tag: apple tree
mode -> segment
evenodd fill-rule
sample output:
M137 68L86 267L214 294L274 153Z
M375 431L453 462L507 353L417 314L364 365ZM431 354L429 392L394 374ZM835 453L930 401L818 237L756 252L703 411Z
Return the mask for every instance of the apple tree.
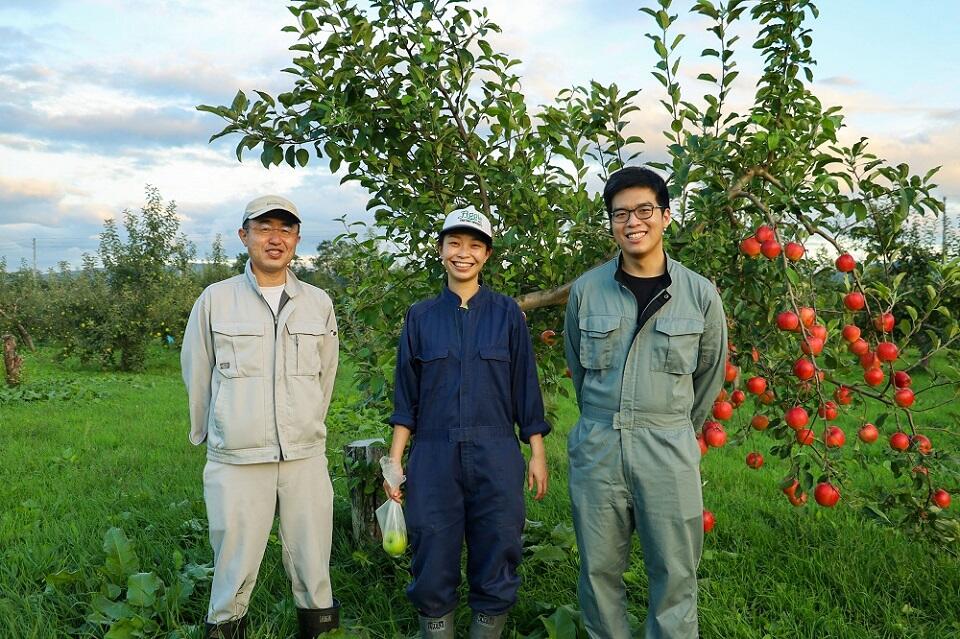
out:
M783 488L798 506L810 491L826 507L851 494L880 520L916 526L954 543L960 536L960 522L936 501L942 487L957 488L956 433L943 424L942 438L925 419L927 389L913 389L902 375L923 367L956 394L958 324L946 300L956 295L960 274L956 263L933 265L922 295L906 296L891 251L915 216L936 215L943 208L932 195L934 170L921 177L872 155L865 138L846 145L838 134L844 124L840 107L825 107L810 90L814 65L810 21L818 12L810 0L696 1L691 12L699 24L706 18L716 45L693 54L716 65L715 71L699 75L697 89L682 88L678 78L684 39L669 0L658 0L656 7L640 9L651 17L650 41L659 59L654 72L669 119L665 154L655 145L659 168L669 174L675 224L668 237L671 254L717 283L730 319L729 384L701 437L720 445L727 440L723 420L740 424L733 439L746 445L760 429L776 439L772 451L788 462ZM538 349L544 381L556 389L564 366L554 335L571 280L613 253L597 180L638 157L646 143L627 129L639 107L639 92L594 82L560 91L553 102L534 110L528 106L517 71L519 61L493 47L488 36L500 30L484 9L462 0L313 0L290 3L295 23L284 30L297 34L289 90L278 95L238 93L230 105L197 107L224 118L227 126L213 137L238 135L237 158L256 148L263 166L305 166L313 157L326 159L332 172L367 189L375 226L353 223L338 240L350 243L357 258L338 272L347 282L338 301L363 390L377 406L388 396L395 341L404 309L413 301L436 292L442 276L434 241L445 212L473 205L495 221L497 253L484 276L492 287L517 297L535 334L545 331ZM735 24L748 18L760 27L756 48L764 62L752 105L737 111L730 101L737 75ZM845 444L846 434L831 422L843 410L907 447L883 455ZM905 479L881 496L847 489L849 470L857 463L886 466ZM860 257L833 265L831 256L851 251ZM938 318L936 334L930 336L931 318Z

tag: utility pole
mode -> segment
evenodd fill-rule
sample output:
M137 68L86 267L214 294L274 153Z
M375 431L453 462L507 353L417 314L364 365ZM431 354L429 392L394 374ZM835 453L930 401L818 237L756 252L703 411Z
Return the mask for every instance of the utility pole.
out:
M942 233L942 264L946 264L947 260L947 236L948 232L947 209L947 198L944 196L943 201Z

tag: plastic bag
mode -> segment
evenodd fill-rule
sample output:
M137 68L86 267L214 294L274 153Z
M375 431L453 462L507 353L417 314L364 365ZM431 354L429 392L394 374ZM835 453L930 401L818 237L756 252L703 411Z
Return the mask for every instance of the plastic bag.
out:
M390 498L376 510L376 514L383 538L382 547L391 557L398 557L403 554L407 546L407 537L404 514L401 505ZM405 477L400 471L399 465L395 464L391 458L385 456L379 459L385 480L392 488L397 488L405 481Z

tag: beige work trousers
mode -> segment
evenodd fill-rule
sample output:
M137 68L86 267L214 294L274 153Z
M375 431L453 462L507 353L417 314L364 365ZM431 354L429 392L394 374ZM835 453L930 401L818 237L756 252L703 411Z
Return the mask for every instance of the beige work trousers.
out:
M209 535L214 554L214 571L207 622L222 623L243 617L246 613L278 506L280 519L279 534L284 568L291 581L295 603L298 608L329 608L333 603L329 572L329 563L332 534L332 514L333 492L324 455L298 460L241 465L207 460L203 475L205 499L209 523Z

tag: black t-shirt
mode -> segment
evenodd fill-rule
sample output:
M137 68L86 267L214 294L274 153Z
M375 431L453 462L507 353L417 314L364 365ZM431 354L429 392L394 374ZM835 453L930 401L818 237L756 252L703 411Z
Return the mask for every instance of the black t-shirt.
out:
M663 290L666 286L664 274L652 277L641 277L630 275L621 268L620 273L623 283L633 294L637 302L637 319L638 323L644 311L653 298Z

